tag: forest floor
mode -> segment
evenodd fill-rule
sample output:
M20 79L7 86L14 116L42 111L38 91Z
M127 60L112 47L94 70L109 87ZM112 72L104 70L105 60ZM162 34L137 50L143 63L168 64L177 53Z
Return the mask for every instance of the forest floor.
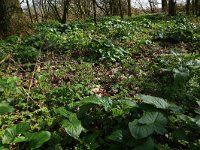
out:
M5 114L0 116L0 141L2 138L2 148L25 149L67 149L114 149L129 148L143 149L148 145L150 149L193 149L197 149L200 145L200 72L200 20L196 18L189 18L183 15L172 17L159 14L132 17L124 20L109 17L99 18L96 26L90 19L83 22L72 22L63 25L56 22L36 24L34 33L25 37L12 36L0 42L0 109L0 114ZM38 141L39 137L44 137L42 141ZM3 108L8 111L3 112Z

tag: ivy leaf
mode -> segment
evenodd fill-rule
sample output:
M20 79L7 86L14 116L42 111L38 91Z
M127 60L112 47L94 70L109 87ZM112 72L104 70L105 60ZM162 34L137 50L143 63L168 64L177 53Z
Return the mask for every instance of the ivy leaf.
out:
M69 120L66 119L62 121L62 127L64 128L68 135L69 135L75 138L76 139L78 139L82 131L84 131L84 129L81 124L81 121L79 121L76 115L77 114L70 114L69 119Z
M169 109L167 108L171 105L164 100L164 99L157 97L155 97L147 95L142 95L141 93L140 97L143 101L143 103L153 105L157 108L164 109Z
M25 133L30 127L29 123L25 122L21 122L23 123L20 123L11 127L6 129L4 135L2 139L3 144L9 144L14 142L17 137L19 138L18 136L21 134Z
M40 131L42 132L33 133L29 134L29 140L30 140L29 144L31 148L32 149L36 149L42 146L45 142L49 141L50 137L51 137L51 133L48 131Z

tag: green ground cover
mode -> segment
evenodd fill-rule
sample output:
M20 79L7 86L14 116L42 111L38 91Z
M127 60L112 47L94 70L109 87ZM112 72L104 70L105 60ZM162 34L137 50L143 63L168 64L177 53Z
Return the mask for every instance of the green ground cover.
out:
M61 150L70 149L126 149L147 150L156 149L160 150L171 149L183 149L198 150L200 146L200 33L199 19L189 18L182 15L171 17L160 14L144 15L122 20L118 18L99 18L96 27L90 19L83 22L72 22L63 25L56 22L35 25L35 32L31 35L24 37L11 36L5 40L0 41L0 150L12 149L16 150L31 149Z

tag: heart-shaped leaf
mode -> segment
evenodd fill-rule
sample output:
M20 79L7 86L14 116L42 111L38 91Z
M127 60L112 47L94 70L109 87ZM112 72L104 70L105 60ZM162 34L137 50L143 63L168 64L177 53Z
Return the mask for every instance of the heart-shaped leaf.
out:
M35 133L30 133L29 136L29 140L30 140L29 144L31 148L32 149L36 149L40 147L46 142L50 139L51 135L52 134L48 131L43 131Z
M86 104L94 104L99 105L104 107L106 111L110 108L112 107L112 100L109 98L104 98L96 96L89 96L91 97L87 97L82 100L81 103Z
M82 131L84 131L84 129L81 124L81 121L79 121L76 115L77 114L72 114L70 115L68 120L66 119L62 121L62 126L65 130L67 133L68 134L76 139L78 139Z
M154 132L158 133L159 134L163 134L165 132L165 128L167 121L167 119L162 113L158 112L148 112L144 114L141 119L137 119L132 122L129 123L129 129L131 133L134 138L139 139L147 137L153 133Z
M171 105L164 100L164 99L157 97L155 97L147 95L140 95L141 100L142 98L143 103L153 105L157 108L164 109L166 109Z
M29 123L25 122L21 122L23 123L20 123L11 127L6 129L4 135L3 134L3 138L2 140L3 144L8 144L18 141L18 140L15 141L16 138L19 138L19 135L25 133L30 127ZM22 140L24 141L26 139ZM20 140L20 141L21 143L22 141ZM24 138L21 138L22 139Z
M122 132L122 130L117 130L113 132L107 137L110 141L111 140L114 141L121 142L123 137Z
M0 103L0 115L2 115L6 113L12 112L13 110L13 108L7 104L3 103Z

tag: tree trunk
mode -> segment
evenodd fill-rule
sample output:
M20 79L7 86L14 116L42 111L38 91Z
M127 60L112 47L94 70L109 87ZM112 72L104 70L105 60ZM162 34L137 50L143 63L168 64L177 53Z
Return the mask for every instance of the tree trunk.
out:
M96 11L96 0L93 0L93 10L94 20L95 26L97 24Z
M11 32L10 28L13 20L11 22L11 20L13 15L16 14L17 17L19 15L17 14L22 14L22 10L20 6L20 4L18 0L0 0L0 36L6 36ZM14 20L15 21L15 25L16 27L19 22L18 21L18 20Z
M200 8L199 3L200 1L199 0L195 0L195 15L200 15Z
M56 5L57 1L55 0L55 4L54 5L51 1L47 1L50 7L53 11L56 19L60 22L62 22L62 19L59 13Z
M9 25L7 18L7 11L6 0L0 0L0 11L1 9L0 14L0 35L2 35L2 36L6 34L8 31L8 23Z
M151 11L151 13L154 13L153 1L152 0L148 0Z
M113 10L112 15L115 16L119 15L118 7L117 3L118 5L118 1L116 4L116 0L111 0L112 2L112 12Z
M67 19L68 13L70 2L70 0L64 0L63 5L64 9L63 7L63 13L61 23L64 23L62 24L66 23Z
M162 12L166 12L167 10L167 0L162 0Z
M32 2L35 14L36 19L37 23L39 21L38 18L38 14L36 9L35 2L36 1L32 0Z
M128 16L131 17L132 16L131 7L131 0L127 0L128 8Z
M122 8L122 4L121 0L119 0L119 4L120 16L122 20L124 18Z
M169 0L169 7L168 14L171 16L175 16L176 14L176 0Z
M189 15L190 13L190 0L186 0L186 14Z
M30 0L26 0L26 2L27 6L30 19L33 24L33 20L30 8L29 1Z
M109 0L110 13L110 15L113 15L113 9L112 0Z

